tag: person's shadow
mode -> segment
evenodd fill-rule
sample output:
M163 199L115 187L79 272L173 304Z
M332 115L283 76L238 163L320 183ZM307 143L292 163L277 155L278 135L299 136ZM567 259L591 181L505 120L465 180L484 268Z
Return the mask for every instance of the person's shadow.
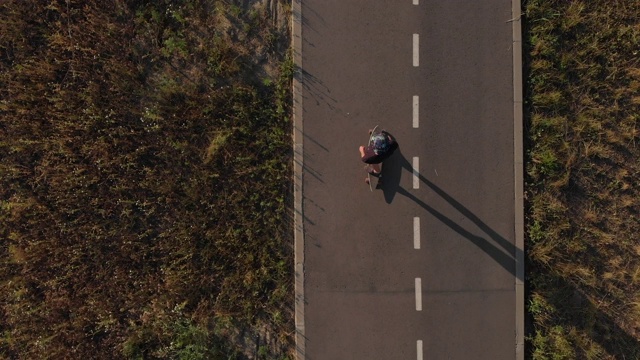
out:
M412 200L433 216L481 249L498 263L502 267L520 280L524 281L524 275L516 271L518 265L525 260L523 251L492 229L462 204L419 173L417 175L420 181L428 186L431 190L441 197L454 208L472 222L484 232L484 236L475 235L465 229L457 223L400 186L400 181L403 171L406 170L413 175L414 169L407 159L402 154L399 148L384 163L382 172L383 180L381 187L386 202L390 204L398 193Z
M616 319L600 309L600 305L593 302L588 295L594 291L569 278L564 278L553 272L541 286L541 290L553 308L561 315L554 318L551 322L565 328L575 328L582 332L591 334L591 339L605 349L608 354L618 358L640 359L640 343L634 335L621 327ZM524 268L524 253L509 241L496 232L458 201L423 176L418 174L419 180L435 193L482 230L483 234L477 235L473 234L399 185L404 170L413 175L413 167L398 149L391 157L384 162L382 190L386 201L390 205L397 193L406 196L436 218L481 249L495 260L498 264L520 280L525 281L523 272L515 272L518 266ZM586 349L577 349L576 355L580 358L585 357ZM533 329L528 325L526 332L532 335ZM531 323L531 317L524 320Z

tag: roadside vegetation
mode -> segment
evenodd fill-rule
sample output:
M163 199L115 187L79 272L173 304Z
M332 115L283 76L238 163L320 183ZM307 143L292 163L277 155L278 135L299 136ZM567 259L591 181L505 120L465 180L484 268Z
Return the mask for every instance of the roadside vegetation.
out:
M526 157L526 228L529 292L527 299L528 317L528 357L535 359L640 359L640 44L640 2L636 0L528 0L524 2Z
M290 90L293 67L289 57L287 1L175 0L7 0L0 3L0 359L246 359L291 359L293 344L293 293L291 225L288 213L291 172Z

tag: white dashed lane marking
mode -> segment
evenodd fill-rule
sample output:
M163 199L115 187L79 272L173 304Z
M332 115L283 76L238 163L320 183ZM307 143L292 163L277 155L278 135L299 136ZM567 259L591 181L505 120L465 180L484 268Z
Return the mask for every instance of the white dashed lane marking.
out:
M412 119L413 128L419 128L419 95L414 95L412 99L413 114ZM415 289L416 311L422 311L422 299L421 278L415 278ZM413 217L414 249L420 249L420 217ZM414 156L412 160L413 174L413 189L419 189L419 158ZM413 34L413 67L419 67L419 34ZM423 340L417 340L416 347L417 360L423 360ZM412 0L413 5L419 5L419 0Z
M413 165L412 163L413 171L413 189L419 189L419 181L420 183L419 174L419 158L417 157L413 157Z
M415 95L414 97L413 95L413 128L418 128L419 126L419 96Z
M420 249L420 218L418 217L414 217L413 221L414 231L414 249Z
M416 278L415 281L415 288L416 306L416 310L418 311L422 311L422 299L421 282L421 278Z
M419 64L419 34L413 34L413 66L418 68Z

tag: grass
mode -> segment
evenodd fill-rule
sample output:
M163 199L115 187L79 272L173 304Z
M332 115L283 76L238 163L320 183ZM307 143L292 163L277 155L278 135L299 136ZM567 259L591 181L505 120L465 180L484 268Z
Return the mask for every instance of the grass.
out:
M291 166L290 95L292 63L288 56L288 28L275 23L265 5L256 4L250 10L228 1L30 1L10 0L0 3L0 291L0 358L202 359L291 358L293 347L293 313L292 240L289 214Z
M637 304L640 297L640 243L637 235L640 231L640 157L638 125L640 114L638 95L640 88L640 62L638 58L640 34L640 3L633 0L603 1L553 1L529 0L524 3L525 16L526 136L526 225L529 289L527 302L528 316L528 357L534 359L623 359L640 358L640 315Z

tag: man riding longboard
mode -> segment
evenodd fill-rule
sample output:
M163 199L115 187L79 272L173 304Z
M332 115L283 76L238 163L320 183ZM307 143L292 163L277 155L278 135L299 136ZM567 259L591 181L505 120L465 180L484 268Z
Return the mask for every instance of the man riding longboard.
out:
M393 136L384 130L377 131L378 127L377 125L374 129L369 131L370 136L368 145L359 147L361 160L367 164L368 164L365 168L369 175L364 181L371 186L370 181L370 176L378 177L378 183L376 188L380 188L382 184L382 162L392 155L394 151L398 148L398 144Z

